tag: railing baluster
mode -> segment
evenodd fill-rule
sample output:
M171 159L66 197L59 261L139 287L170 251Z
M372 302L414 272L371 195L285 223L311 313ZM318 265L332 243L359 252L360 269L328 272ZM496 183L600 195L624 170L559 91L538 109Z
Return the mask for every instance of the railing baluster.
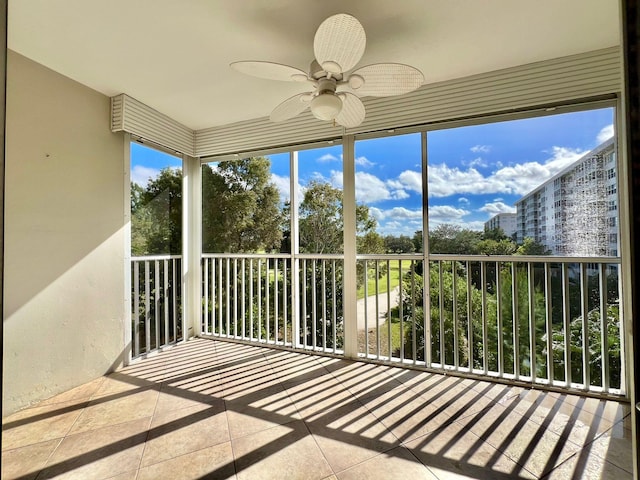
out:
M227 337L231 337L231 330L230 326L231 316L231 305L230 294L231 296L230 287L230 260L231 259L227 258L225 267L226 271L226 282L225 286L226 296L225 300L226 304L226 333Z
M333 347L333 351L335 354L337 347L337 323L336 286L336 261L332 259L332 325Z
M369 339L368 316L368 262L365 258L364 263L364 299L363 303L364 309L364 318L365 340L364 351L365 357L369 357Z
M271 272L270 269L270 261L268 257L265 260L265 322L266 326L265 333L266 337L265 340L268 344L271 340L271 333L270 310L270 287L269 289Z
M547 353L546 357L547 367L547 379L550 385L553 385L554 381L553 340L552 313L552 305L551 301L552 297L551 288L551 279L550 262L544 262L544 270L545 278L544 282L545 292L545 311L546 347Z
M519 333L519 309L517 275L517 263L512 261L511 266L512 301L512 330L513 352L513 369L514 377L517 381L520 377L520 356Z
M380 343L380 332L379 323L380 319L379 298L380 289L379 286L379 261L375 259L375 319L376 341L376 358L379 359L380 357L381 344Z
M302 333L303 335L303 348L307 349L308 345L307 318L307 263L306 259L303 259L302 276L303 283L302 296L302 307L303 329Z
M325 352L327 347L326 336L326 312L327 308L326 299L326 264L324 258L321 263L322 267L322 313L321 317L322 323L322 348Z
M274 343L278 344L279 326L279 306L278 285L279 267L278 269L279 260L274 258Z
M163 269L164 283L163 295L164 301L164 340L163 344L168 346L169 342L169 295L166 294L169 292L169 262L165 259L163 264L164 270Z
M388 337L388 353L387 351L388 360L391 361L392 353L392 340L391 317L391 312L392 308L391 301L391 289L390 276L391 278L390 260L388 259L386 260L387 282L387 315Z
M438 288L439 296L438 300L439 316L439 354L440 366L444 371L445 365L445 355L444 351L445 345L445 334L444 311L444 282L443 261L438 261ZM430 319L426 320L430 322Z
M223 336L223 330L227 334L228 332L223 329L223 318L224 320L223 311L223 259L221 258L217 261L218 267L218 306L219 328L219 335Z
M237 333L237 329L238 317L237 318L238 311L238 307L237 303L238 299L237 284L238 279L237 270L237 258L233 258L233 317L234 321L233 326L234 337L236 338L238 337Z
M242 272L241 275L241 295L242 299L241 308L241 339L247 339L246 330L246 269L246 263L245 258L242 258L241 264L241 268Z
M159 268L159 261L155 259L154 264L154 330L155 347L156 349L160 347L160 290L161 286Z
M582 326L582 353L584 390L590 390L590 366L589 343L588 318L588 298L589 294L588 287L587 265L583 263L580 270L581 274L581 304Z
M480 267L481 265L482 301L482 323L483 353L483 369L485 376L488 372L488 340L487 317L487 283L486 262L481 260Z
M311 282L312 308L312 346L315 351L317 344L317 306L316 291L317 287L316 282L316 262L315 258L312 262L312 284Z
M150 316L150 269L149 262L145 260L145 353L149 352L151 348Z
M607 309L608 299L606 271L606 264L601 263L599 266L599 275L600 303L599 307L600 311L601 350L601 367L602 371L601 375L602 381L602 387L605 392L609 392L610 384L609 357L608 332L608 320Z
M457 293L457 262L453 260L451 261L452 273L452 303L453 325L453 334L454 360L453 365L456 371L459 370L459 320L458 316Z
M263 323L262 318L262 287L261 264L261 259L258 259L257 262L257 332L257 336L259 343L262 339L262 327Z
M563 320L564 361L565 385L568 389L572 384L571 356L571 343L570 345L571 329L570 300L569 290L568 265L565 263L562 264L562 298Z
M177 284L176 280L177 276L176 273L177 267L176 265L181 261L174 258L172 261L172 305L173 325L174 339L177 343L178 339L177 320ZM181 263L180 265L180 272L181 270Z
M253 272L254 268L253 263L253 259L250 259L249 264L249 317L250 329L249 336L252 341L255 338L254 333L254 314L253 316L254 311L253 307L254 303L254 293L253 282L254 284L253 276Z
M202 333L211 333L208 331L209 313L208 315L209 307L209 296L208 291L209 275L208 277L209 269L209 258L204 258L202 262L203 274L203 286L204 300L202 310L202 316L201 329Z
M212 257L210 264L210 271L209 275L210 285L205 284L205 289L210 289L211 313L211 333L215 334L217 329L216 324L216 263L216 259Z
M496 298L497 300L496 304L497 314L497 363L499 377L504 377L504 340L502 308L502 292L501 285L500 262L496 260L495 265Z
M471 261L466 261L467 297L467 335L468 357L468 366L469 372L473 372L474 358L474 353L473 322L472 289L471 291L472 281Z
M412 315L412 353L414 366L417 361L417 346L416 311L416 300L415 265L415 261L411 259L411 283ZM425 264L423 270L428 275L428 270ZM432 349L430 343L429 346L424 348Z
M283 318L283 344L288 346L288 329L287 325L288 313L288 293L287 289L288 279L288 273L287 264L289 260L285 258L283 261Z
M536 333L535 318L535 309L534 272L533 263L529 262L527 271L528 291L529 320L530 362L530 367L531 371L530 374L532 383L536 381L537 373Z
M402 264L402 260L398 260L399 282L400 282L399 287L400 291L399 302L399 308L400 330L400 361L403 362L405 358L404 347L404 323L403 300L403 279Z
M134 356L140 355L140 337L139 339L140 331L140 291L139 284L140 280L139 275L139 269L140 263L135 261L134 266L134 311L132 316L134 324L133 326L134 344Z

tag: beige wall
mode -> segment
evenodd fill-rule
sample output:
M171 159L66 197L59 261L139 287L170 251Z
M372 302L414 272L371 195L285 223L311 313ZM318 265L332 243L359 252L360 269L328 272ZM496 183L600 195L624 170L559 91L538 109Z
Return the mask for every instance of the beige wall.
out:
M109 98L56 73L13 52L8 52L7 91L5 270L3 408L5 414L99 376L120 364L124 348L124 136L111 133L109 123L110 107Z

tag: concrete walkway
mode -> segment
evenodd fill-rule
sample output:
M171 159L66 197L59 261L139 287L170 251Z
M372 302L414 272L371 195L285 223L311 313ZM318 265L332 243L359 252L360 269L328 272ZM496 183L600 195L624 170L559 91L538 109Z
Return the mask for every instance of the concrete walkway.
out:
M384 293L377 295L371 295L366 298L357 300L357 314L358 330L365 330L365 303L366 301L367 321L367 328L372 328L376 326L376 320L380 326L386 321L389 309L398 306L400 298L399 286L391 290L390 294ZM376 315L376 298L378 301L378 315Z

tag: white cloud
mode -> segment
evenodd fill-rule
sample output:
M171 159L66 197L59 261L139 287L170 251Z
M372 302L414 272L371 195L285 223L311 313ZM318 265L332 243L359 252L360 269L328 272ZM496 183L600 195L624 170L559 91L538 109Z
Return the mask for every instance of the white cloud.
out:
M136 165L132 168L130 177L131 181L139 185L144 188L148 185L149 180L154 179L160 174L160 169L145 167L140 165Z
M408 170L404 170L398 177L398 179L405 188L418 193L422 193L422 176L421 172L414 171Z
M456 194L481 194L504 193L522 195L529 192L542 183L584 155L585 151L561 147L552 147L550 158L543 163L535 162L529 162L501 168L486 177L475 169L471 167L464 170L456 167L452 168L444 164L429 166L429 197L444 197Z
M614 136L614 128L613 124L610 124L601 129L597 136L597 140L598 144L602 143L611 138Z
M459 203L469 204L471 202L465 197L460 197L458 200Z
M487 145L476 145L470 148L470 150L471 152L476 153L487 153L490 151L491 147Z
M365 157L364 156L360 156L360 157L355 158L355 164L366 168L371 167L375 165L375 163L369 160Z
M508 205L500 201L496 201L487 203L478 210L483 211L488 213L492 216L501 213L516 213L516 208Z
M470 167L488 167L488 165L487 161L480 157L479 157L468 163L469 168Z
M317 161L322 163L335 162L340 161L340 158L336 157L336 156L329 153L327 153L318 158Z
M272 173L271 176L271 180L275 185L279 193L280 197L282 201L290 201L290 177L286 176L280 176L276 174ZM298 190L297 189L298 198L301 198L302 191L299 184L297 184Z
M432 218L437 221L441 221L451 223L462 218L470 213L468 210L457 208L447 205L442 205L440 206L433 206L428 209L430 222Z

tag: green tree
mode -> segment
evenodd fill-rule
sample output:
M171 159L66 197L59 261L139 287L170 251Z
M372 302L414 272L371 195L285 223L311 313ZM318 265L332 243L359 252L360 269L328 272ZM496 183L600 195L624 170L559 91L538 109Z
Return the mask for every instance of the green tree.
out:
M181 254L182 248L181 230L182 226L182 176L179 170L168 167L161 170L160 174L155 178L150 180L145 189L132 182L131 193L132 239L132 255L175 254Z
M482 237L482 232L466 229L456 225L448 224L440 224L433 230L429 232L429 249L430 253L448 254L473 254L477 253L477 245Z
M526 237L521 245L517 249L515 253L517 255L550 255L551 251L541 244L529 237Z
M254 252L264 250L269 251L280 248L282 237L282 215L278 190L271 180L269 159L262 157L253 157L240 160L219 162L215 168L203 164L202 177L203 192L202 209L203 251L217 253Z
M500 240L488 239L480 240L476 245L476 254L493 255L511 255L517 250L517 245L509 239L504 238Z
M503 229L499 227L493 229L485 230L482 235L483 240L493 240L498 241L507 239L507 237Z
M411 253L415 251L415 246L413 240L409 237L404 235L396 236L390 235L384 236L384 246L386 253Z

